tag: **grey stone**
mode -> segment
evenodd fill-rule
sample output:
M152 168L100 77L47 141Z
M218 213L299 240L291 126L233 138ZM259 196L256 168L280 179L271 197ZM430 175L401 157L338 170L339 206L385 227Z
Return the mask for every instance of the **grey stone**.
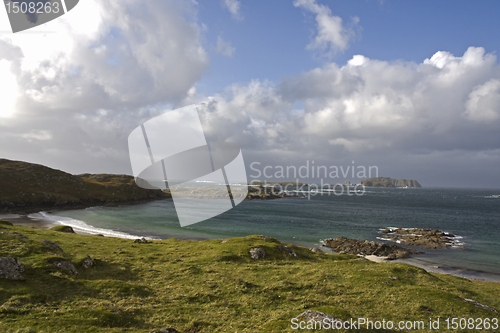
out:
M314 248L310 248L310 252L311 251L315 253L324 253L322 250L316 247L312 247Z
M492 311L496 313L498 313L499 312L495 309L471 299L463 298L464 301L474 304L477 307L487 310Z
M56 243L51 241L45 240L40 241L45 245L50 247L51 249L63 252L62 248Z
M296 318L303 320L307 322L311 321L316 322L322 322L326 319L331 323L332 323L334 326L336 322L344 323L345 322L341 320L332 316L319 311L316 311L308 310L298 315Z
M290 256L297 257L297 255L294 250L287 246L281 245L278 248L278 250L288 253Z
M75 267L69 262L67 261L55 261L53 264L54 267L58 268L62 268L67 270L76 275L79 274Z
M0 232L0 234L1 234L17 237L23 240L28 240L28 237L25 236L21 234L17 233L4 232Z
M149 241L143 237L139 239L135 239L134 242L135 243L151 243L153 242Z
M252 259L257 260L263 258L265 258L266 252L265 254L265 250L259 247L257 248L253 248L249 250L250 255Z
M86 269L91 268L95 263L94 259L92 259L89 255L82 263L82 267Z
M179 333L176 329L172 328L163 328L161 329L152 331L149 333Z
M24 272L25 268L23 263L17 258L13 257L0 257L0 278L3 278L11 280L26 280L20 273Z

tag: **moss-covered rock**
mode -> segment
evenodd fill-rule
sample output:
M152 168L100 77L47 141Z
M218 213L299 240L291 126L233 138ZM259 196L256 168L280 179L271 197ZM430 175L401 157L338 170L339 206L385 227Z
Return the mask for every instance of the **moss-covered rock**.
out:
M12 226L14 225L10 222L5 220L0 220L0 225L3 225Z
M60 232L75 233L72 227L68 226L60 225L62 226L57 226L49 229L51 230Z

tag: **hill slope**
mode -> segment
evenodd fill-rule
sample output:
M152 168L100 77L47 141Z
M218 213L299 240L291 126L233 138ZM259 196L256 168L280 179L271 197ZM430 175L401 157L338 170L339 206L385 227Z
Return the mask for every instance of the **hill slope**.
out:
M422 269L399 263L376 263L369 261L358 261L354 255L314 253L307 248L284 244L273 238L258 236L251 236L224 240L184 241L171 238L150 243L135 243L131 240L84 235L9 225L0 221L0 257L15 257L24 265L23 282L0 278L0 332L58 332L114 332L145 333L171 327L182 333L245 332L394 332L394 330L374 330L363 328L350 330L293 330L290 320L306 310L320 311L345 321L368 318L372 321L393 321L396 327L399 321L423 321L426 329L402 330L408 332L452 332L458 330L447 330L445 318L471 318L488 321L488 330L460 330L464 332L499 332L494 326L499 314L464 300L471 299L493 308L500 309L500 283L472 281L453 276L427 273ZM66 261L73 264L79 275L53 264L57 261ZM265 251L266 256L257 260L251 259L249 251L257 247ZM431 317L435 320L441 316L441 330L430 329L428 324ZM83 266L88 255L94 263L89 269ZM298 256L290 255L283 250L285 245ZM55 249L46 241L55 242L62 250Z
M386 177L375 177L377 178L372 178L361 181L360 183L365 186L382 187L406 187L404 186L420 188L422 186L415 180L410 180L400 179L398 180Z
M95 175L88 174L74 175L37 164L0 159L0 212L33 212L45 209L68 208L78 208L99 205L109 205L140 202L168 198L170 194L157 190L147 190L136 186L133 176L101 174Z

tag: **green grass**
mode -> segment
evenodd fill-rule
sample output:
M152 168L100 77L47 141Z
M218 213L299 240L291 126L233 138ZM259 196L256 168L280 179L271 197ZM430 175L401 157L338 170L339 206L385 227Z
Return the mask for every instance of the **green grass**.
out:
M170 198L170 193L165 193L160 190L148 190L138 187L135 183L134 177L125 175L93 174L72 175L62 171L53 169L40 165L24 162L0 159L0 212L37 212L43 209L82 207L101 205L115 205L121 203L127 203Z
M308 309L321 311L345 320L361 317L377 320L424 320L427 325L429 318L486 318L499 317L497 313L478 308L460 298L470 298L494 308L500 309L500 284L496 283L472 281L452 276L428 273L420 268L398 263L377 264L369 261L357 261L355 256L318 254L301 247L292 247L299 257L295 258L277 249L280 244L276 239L264 240L258 236L229 239L223 244L222 240L188 241L172 239L144 244L122 239L89 236L1 224L1 231L22 233L29 240L0 233L0 257L16 256L26 265L25 281L0 280L0 332L147 332L164 327L174 327L180 332L297 332L290 328L290 319ZM55 269L51 264L54 260L68 260L80 271L79 275ZM253 247L263 247L267 254L266 258L257 261L251 260L247 250ZM43 239L57 242L65 252L55 251L39 242ZM80 265L88 255L95 259L95 266L84 270ZM396 276L399 280L391 280L388 276ZM437 332L429 330L422 330L418 332Z

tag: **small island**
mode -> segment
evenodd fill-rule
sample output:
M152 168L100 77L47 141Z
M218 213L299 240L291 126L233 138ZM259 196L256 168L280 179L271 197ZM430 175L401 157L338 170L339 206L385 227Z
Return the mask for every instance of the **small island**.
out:
M361 181L360 184L364 186L375 187L389 187L420 188L422 187L417 180L394 179L387 177L374 177L376 178L371 178Z

